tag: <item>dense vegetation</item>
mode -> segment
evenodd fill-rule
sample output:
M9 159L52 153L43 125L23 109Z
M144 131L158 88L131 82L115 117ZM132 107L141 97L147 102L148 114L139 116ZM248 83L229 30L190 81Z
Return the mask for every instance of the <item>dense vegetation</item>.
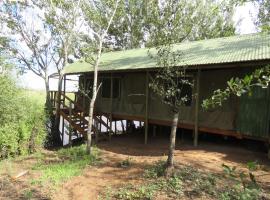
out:
M32 92L21 89L17 86L15 80L9 71L4 73L0 74L0 159L6 158L10 156L20 155L24 155L35 151L39 148L43 146L46 134L45 133L45 125L44 101L42 101L41 95L37 92Z

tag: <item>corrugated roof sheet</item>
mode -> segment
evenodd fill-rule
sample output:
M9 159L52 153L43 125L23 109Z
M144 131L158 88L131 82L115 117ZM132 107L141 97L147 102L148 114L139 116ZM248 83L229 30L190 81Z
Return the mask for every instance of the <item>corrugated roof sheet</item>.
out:
M179 65L198 66L200 65L230 63L248 61L253 61L270 59L270 34L251 34L220 38L175 44L174 48L183 52L183 58ZM110 52L102 54L101 61L99 68L99 71L107 71L130 70L153 68L155 68L155 61L148 56L148 49L133 49L131 50ZM83 61L78 61L69 65L64 68L64 73L67 74L89 72L93 71L93 66ZM149 51L154 53L154 48Z

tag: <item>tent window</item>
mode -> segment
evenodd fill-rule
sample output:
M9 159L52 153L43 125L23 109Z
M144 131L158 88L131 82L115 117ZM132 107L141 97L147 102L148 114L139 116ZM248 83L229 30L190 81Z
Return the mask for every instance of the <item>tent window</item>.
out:
M109 78L103 78L102 81L102 98L110 98L111 96L111 79ZM113 98L119 98L120 96L120 88L121 90L120 83L120 78L113 78Z

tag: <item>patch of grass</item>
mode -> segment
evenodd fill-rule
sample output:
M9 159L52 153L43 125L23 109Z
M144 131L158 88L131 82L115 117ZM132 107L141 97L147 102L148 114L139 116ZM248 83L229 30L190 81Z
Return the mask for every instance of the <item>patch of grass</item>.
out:
M164 195L164 198L169 199L178 199L185 196L190 199L199 198L205 198L225 200L251 200L262 199L262 189L251 187L244 187L236 181L229 179L225 176L220 174L214 174L201 171L191 166L183 166L176 169L171 177L167 178L165 176L166 162L162 161L158 161L153 165L146 169L144 173L145 182L143 184L136 186L128 185L115 189L112 193L111 192L113 199L122 199L126 200L137 199L151 199L160 194Z
M41 172L41 177L37 180L32 180L30 184L39 184L47 182L56 185L74 176L79 176L84 168L90 165L96 165L100 162L98 149L94 147L91 155L86 155L85 145L80 145L82 146L68 148L57 151L58 160L51 162L46 162L46 160L42 160L33 167L33 170L37 170Z
M23 193L23 195L25 199L30 200L33 198L34 194L32 190L28 189L26 189Z
M153 178L151 179L161 177L165 175L166 165L166 161L159 160L161 161L158 161L153 165L147 168L144 173L144 177L147 178Z
M147 184L146 184L139 186L128 185L121 188L116 192L112 195L117 199L128 200L138 200L145 199L149 200L153 199L156 193L159 189L159 184L149 183Z

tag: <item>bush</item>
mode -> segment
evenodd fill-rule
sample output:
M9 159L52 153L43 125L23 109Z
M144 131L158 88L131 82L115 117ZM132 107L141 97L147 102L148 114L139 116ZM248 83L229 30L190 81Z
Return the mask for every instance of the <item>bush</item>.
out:
M165 175L166 165L166 161L165 161L159 160L161 161L157 161L154 165L149 167L149 168L145 170L144 175L144 177L149 178L157 178Z
M33 94L31 94L31 99L28 91L23 90L19 88L9 74L2 74L0 77L0 158L6 158L10 156L23 155L34 152L39 148L43 146L45 135L45 129L44 124L45 116L43 104L41 101L37 101L37 99L33 99Z

